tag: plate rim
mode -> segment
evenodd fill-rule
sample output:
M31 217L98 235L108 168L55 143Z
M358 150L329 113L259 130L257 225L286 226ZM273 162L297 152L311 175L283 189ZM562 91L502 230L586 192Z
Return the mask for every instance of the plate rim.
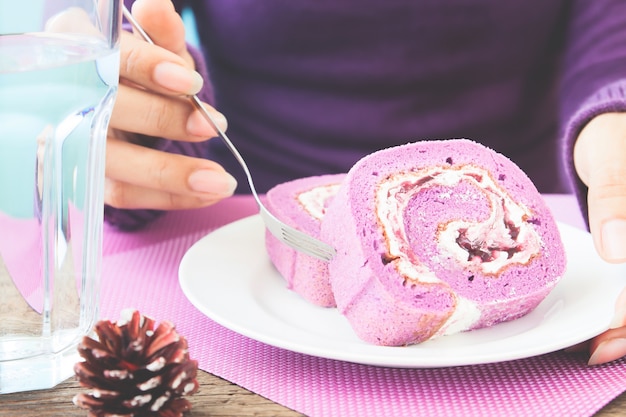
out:
M222 326L244 336L265 344L295 352L323 358L362 364L398 368L427 368L474 365L501 362L531 357L556 351L591 338L607 329L613 314L613 309L606 308L604 323L600 323L575 337L567 340L546 342L533 348L526 347L523 351L510 352L494 356L494 352L488 351L483 354L473 354L470 358L461 356L455 357L441 355L439 360L429 359L425 361L418 355L396 355L400 349L419 351L431 341L406 347L378 346L357 340L358 347L368 353L361 351L357 354L349 349L345 350L337 349L342 343L333 342L329 346L301 344L289 337L277 337L265 331L246 326L215 312L202 301L190 283L193 274L187 273L189 263L195 261L195 255L213 240L217 240L224 234L228 235L239 229L254 231L258 228L264 235L264 225L258 213L224 225L206 234L187 249L180 262L178 272L180 285L184 295L202 314ZM338 311L316 306L303 299L284 286L284 290L292 297L297 297L303 308L325 311L335 311L337 316L342 317ZM592 245L589 233L561 222L556 222L561 232L586 235ZM472 335L493 330L495 327L471 331L444 337L449 340L460 335ZM616 289L615 300L619 293L617 278L610 276L604 284ZM258 254L271 265L264 244ZM604 263L603 267L620 269L619 265ZM565 278L556 287L567 285ZM626 280L621 284L621 288L626 287ZM524 320L528 315L512 322ZM597 262L601 259L594 253ZM564 241L566 249L570 243Z

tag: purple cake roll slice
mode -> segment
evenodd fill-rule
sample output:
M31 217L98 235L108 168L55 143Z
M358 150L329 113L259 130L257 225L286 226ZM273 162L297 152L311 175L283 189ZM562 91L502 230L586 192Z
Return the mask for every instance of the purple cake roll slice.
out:
M280 184L269 190L266 196L267 207L271 213L284 222L314 237L319 237L321 223L328 205L346 174L335 174L303 178ZM286 279L288 287L313 304L325 307L335 307L335 303L328 277L328 264L322 261L297 251L283 244L270 233L266 232L266 247L270 259L281 275Z
M380 345L409 345L443 335L485 327L521 317L535 308L547 295L565 271L566 258L556 223L543 199L527 176L509 159L472 141L456 139L414 143L379 151L362 159L350 170L328 209L322 225L321 238L336 248L337 256L329 265L330 281L338 308L346 317L359 337L368 342Z

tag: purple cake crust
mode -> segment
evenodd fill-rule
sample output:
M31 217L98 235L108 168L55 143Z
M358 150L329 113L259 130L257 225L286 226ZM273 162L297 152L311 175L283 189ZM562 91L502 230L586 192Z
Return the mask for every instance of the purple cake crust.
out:
M265 240L267 251L270 259L281 275L285 278L288 287L313 304L324 307L335 307L335 301L329 281L327 263L296 251L282 243L270 233L266 231ZM272 214L289 225L315 237L319 237L320 229L320 220L312 217L297 200L299 194L317 187L335 184L339 184L346 174L334 174L302 178L280 184L267 191L266 200L267 207Z
M322 225L321 238L337 248L337 256L329 265L331 287L340 312L345 315L358 336L368 342L380 345L406 345L420 342L445 333L457 308L461 311L461 302L472 305L477 318L459 331L484 327L523 316L536 307L547 295L565 271L566 258L556 223L543 199L527 176L508 158L472 141L457 139L414 143L379 151L360 160L349 172L328 209ZM459 232L453 242L477 263L469 267L453 257L442 253L443 230L448 224L459 221L478 225L488 220L492 210L501 210L482 188L478 187L471 181L460 181L454 185L438 184L428 176L419 183L419 191L412 195L403 211L401 228L406 231L406 251L412 262L437 279L426 282L410 278L399 272L397 257L390 256L387 236L382 231L382 221L377 213L376 194L383 180L399 172L415 172L433 167L454 170L482 168L498 187L514 202L526 207L531 214L524 216L523 229L538 237L539 249L527 261L509 264L495 271L482 271L482 257L490 261L488 253L475 250ZM521 239L516 228L502 218L499 227L508 227L509 237ZM527 249L521 242L515 250L522 253ZM445 248L451 247L448 236Z

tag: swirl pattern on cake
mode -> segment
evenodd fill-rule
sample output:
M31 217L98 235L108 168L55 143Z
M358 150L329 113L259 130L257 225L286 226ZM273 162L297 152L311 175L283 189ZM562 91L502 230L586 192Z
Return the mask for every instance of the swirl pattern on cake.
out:
M335 247L338 256L328 265L331 289L340 312L345 315L358 336L368 342L380 345L405 345L419 343L438 336L485 327L520 317L534 309L547 295L565 271L565 254L556 223L543 199L527 176L511 160L471 140L453 140L418 142L380 151L364 157L350 170L329 207L322 223L320 237Z

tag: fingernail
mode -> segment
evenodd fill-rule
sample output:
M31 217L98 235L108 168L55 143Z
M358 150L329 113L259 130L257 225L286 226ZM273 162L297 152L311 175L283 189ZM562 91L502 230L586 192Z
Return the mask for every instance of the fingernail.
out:
M210 124L198 110L194 110L191 114L187 122L186 128L188 133L200 137L212 137L216 135L216 133ZM218 112L212 112L213 119L219 128L223 131L225 131L227 127L227 121L224 115Z
M615 338L604 341L598 345L598 346L589 358L588 365L598 365L616 360L626 355L626 339L622 338Z
M618 219L610 220L604 223L602 227L601 237L602 239L602 249L604 254L607 259L617 261L626 259L626 220Z
M236 180L229 174L225 172L220 172L209 170L198 170L191 174L188 179L188 183L192 190L205 193L220 194L218 195L228 196L233 194L237 185Z
M161 62L154 68L153 77L154 81L161 86L176 92L191 95L196 94L202 88L203 80L200 74L195 71L186 68L180 65L168 62Z

